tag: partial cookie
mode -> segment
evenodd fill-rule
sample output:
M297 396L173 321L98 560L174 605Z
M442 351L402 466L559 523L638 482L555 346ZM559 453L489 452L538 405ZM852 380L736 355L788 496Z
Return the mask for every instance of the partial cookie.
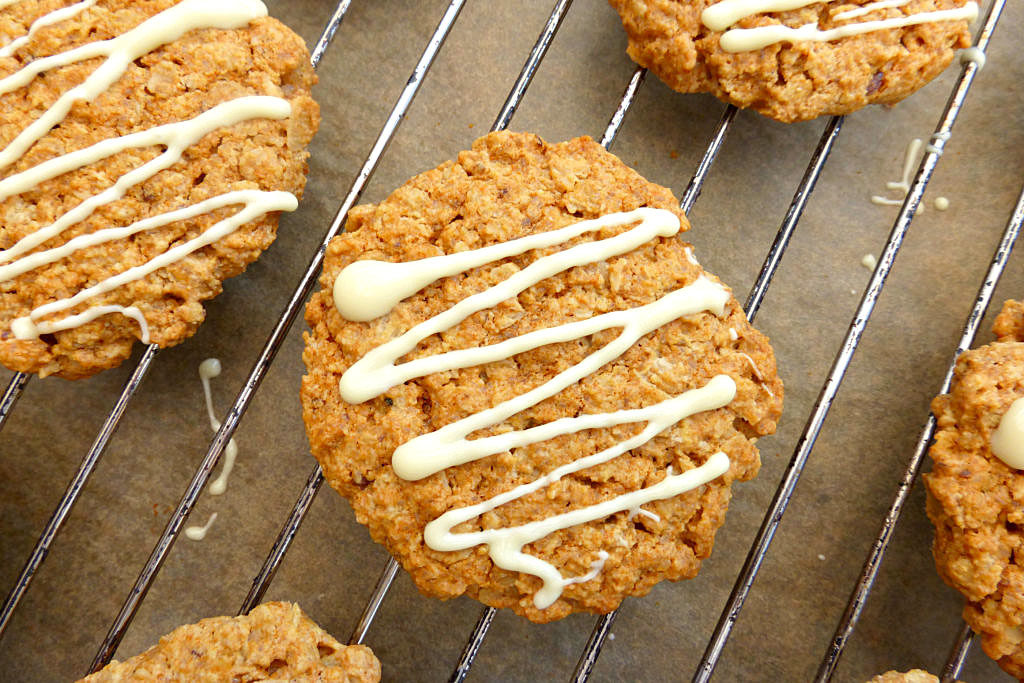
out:
M725 516L732 481L752 479L760 466L755 438L775 431L783 393L767 338L752 328L729 290L701 268L678 233L690 227L670 191L647 181L587 137L550 145L532 134L491 133L449 162L413 178L380 204L355 207L348 216L347 231L329 244L319 291L309 302L302 401L311 447L331 485L350 501L360 522L401 562L423 593L445 599L464 594L544 623L576 611L609 612L628 595L644 595L656 582L695 577ZM390 377L387 357L398 354L400 376ZM584 371L577 365L606 354ZM435 272L408 278L422 266Z
M681 92L707 92L738 107L749 108L786 123L829 114L846 114L871 103L894 103L908 96L945 69L957 48L969 47L968 21L977 15L977 4L963 0L911 0L903 4L858 0L850 2L806 2L794 9L778 12L762 11L756 3L744 3L737 0L608 0L619 13L629 39L629 57L658 75L669 87Z
M124 661L113 661L101 670L82 679L79 683L112 683L126 681L290 681L316 681L339 683L379 682L381 675L380 663L369 648L362 645L344 646L309 619L294 603L270 602L257 606L246 616L207 618L195 624L182 626L160 639L159 643L141 654Z
M273 241L280 211L293 210L305 184L307 147L318 125L318 108L309 93L315 79L303 41L278 21L265 17L266 8L257 0L107 0L77 4L77 13L49 25L51 12L67 2L17 2L0 9L0 32L29 38L9 43L0 54L0 259L0 362L14 370L73 378L85 377L123 362L137 339L169 347L192 335L205 316L202 302L221 292L223 279L239 274Z
M871 678L867 683L939 683L939 678L921 669L915 669L905 672L889 671Z
M995 325L998 341L964 353L958 358L951 393L937 397L931 405L939 424L930 454L934 462L932 472L925 475L928 497L928 514L937 528L933 551L940 576L968 598L963 617L980 636L984 650L1013 676L1024 677L1024 559L1024 471L1008 465L994 453L1006 456L998 444L1000 431L1007 436L1011 420L1007 416L1013 406L1024 407L1024 328L1021 303L1008 301ZM1017 420L1017 445L1024 445L1024 420Z

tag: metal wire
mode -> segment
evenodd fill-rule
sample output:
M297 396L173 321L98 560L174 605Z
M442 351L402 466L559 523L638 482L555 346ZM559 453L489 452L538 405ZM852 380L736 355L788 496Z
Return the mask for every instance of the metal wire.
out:
M26 373L18 372L11 379L2 397L0 397L0 431L5 425L11 411L21 395L31 376Z
M975 634L965 622L959 631L957 639L952 647L948 658L941 675L941 683L954 683L959 677L961 671L966 661Z
M135 390L144 377L159 347L150 345L127 382L112 410L97 436L93 444L51 516L47 524L26 564L0 610L0 635L2 635L21 599L48 553L51 544L82 490L115 430Z
M201 463L104 640L92 664L92 672L101 667L111 658L140 604L160 569L197 499L247 408L316 280L328 242L340 231L348 211L356 202L406 113L436 55L463 7L465 0L453 0L448 6L369 154L349 193L336 215L330 227L249 375L248 379L223 422Z
M855 628L873 585L911 489L919 474L936 426L935 417L929 413L926 423L917 442L913 455L902 478L894 500L884 520L881 530L868 555L859 578L817 674L816 681L830 680L847 643ZM965 323L963 331L938 393L943 394L949 392L958 356L972 345L998 282L1004 270L1024 219L1024 189L1020 196L977 294L974 305Z
M613 114L600 141L601 146L608 149L617 135L627 112L631 106L640 87L644 82L647 70L639 66L634 72L626 87L616 110Z
M938 162L977 70L977 64L969 61L964 67L944 110L930 148L922 160L910 190L901 208L880 259L849 328L844 341L818 397L793 456L754 541L694 677L695 681L708 681L711 675L751 588L830 408L851 361L931 176ZM1005 0L996 0L990 9L981 35L987 39L995 25Z
M256 605L264 594L307 511L323 481L322 469L318 465L312 474L273 546L242 607L243 613ZM554 7L492 127L492 131L505 129L518 107L573 0L559 0ZM362 642L397 573L398 564L390 558L369 600L351 637L351 643L357 644Z

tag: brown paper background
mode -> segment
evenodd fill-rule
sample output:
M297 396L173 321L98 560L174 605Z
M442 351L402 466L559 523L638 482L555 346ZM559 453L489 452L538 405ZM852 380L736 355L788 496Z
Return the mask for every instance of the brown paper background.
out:
M1017 49L1024 9L1011 2L926 197L929 207L914 223L714 678L718 680L808 680L817 668L912 451L982 278L1024 180L1024 64ZM222 358L224 375L213 383L216 409L226 411L333 217L446 5L444 1L355 0L319 70L323 124L313 144L310 180L300 210L283 218L277 243L208 307L207 321L195 337L160 354L0 644L0 680L11 681L69 680L83 674L211 439L196 371L204 357ZM876 107L850 115L756 321L773 340L788 395L779 434L761 441L764 465L759 479L739 486L713 555L695 581L657 586L647 598L626 600L594 673L594 680L677 680L691 677L870 276L860 257L880 252L898 209L869 203L900 170L907 141L931 135L955 76L956 67L892 110ZM220 514L206 541L179 540L118 651L121 658L137 653L179 624L236 611L313 466L304 435L297 393L301 375L302 321L295 325L236 435L241 456L225 496L201 496L192 523ZM363 198L376 202L405 179L456 154L489 128L551 9L550 2L468 2ZM786 126L744 111L738 117L691 216L697 257L745 299L826 121ZM134 362L83 383L33 379L0 437L0 590L8 590L132 368ZM941 668L960 624L961 600L933 572L923 491L915 487L863 617L835 679L858 682L886 669ZM634 67L625 54L625 39L615 13L601 0L576 0L511 125L555 141L584 133L600 137ZM346 641L386 559L336 494L322 490L267 596L295 601L338 638ZM482 607L469 599L426 600L401 573L368 637L390 681L446 679ZM612 150L650 179L682 192L725 106L710 97L674 94L652 76L643 87ZM471 673L472 680L567 679L596 619L582 614L542 627L500 612ZM270 10L313 43L334 4L323 0L278 0ZM1024 271L1019 250L1012 258L995 300L1024 295ZM963 678L969 681L1008 680L975 646ZM929 206L940 194L951 199L946 213Z

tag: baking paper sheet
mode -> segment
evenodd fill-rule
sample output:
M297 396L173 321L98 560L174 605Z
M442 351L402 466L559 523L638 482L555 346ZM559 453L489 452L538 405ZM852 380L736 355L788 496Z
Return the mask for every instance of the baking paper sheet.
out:
M1024 180L1024 65L1017 49L1024 9L1011 2L926 196L927 209L914 223L716 673L715 681L809 680L818 667L912 451L976 293ZM160 354L0 643L0 679L7 681L67 680L82 676L211 440L196 368L208 356L222 359L223 374L212 386L218 413L226 412L335 214L446 5L444 1L355 0L319 70L323 125L313 144L310 181L298 212L284 216L276 245L208 307L207 321L193 339ZM778 434L760 441L764 466L756 481L739 485L712 557L695 581L658 585L647 598L626 600L594 671L594 680L679 680L692 676L870 277L861 257L880 253L898 210L868 201L899 175L907 142L931 135L956 75L956 67L896 108L874 107L849 116L755 323L771 336L786 387L786 406ZM180 624L237 610L314 465L303 433L298 396L304 323L296 323L238 431L239 460L225 495L202 494L190 524L219 513L205 541L179 539L117 653L122 658L138 653ZM410 176L451 157L489 129L554 3L494 0L468 2L362 199L376 202ZM744 301L827 121L784 125L741 111L691 215L696 256ZM0 590L8 591L134 365L134 361L88 381L32 380L0 438ZM858 682L889 668L940 670L960 626L961 599L935 576L921 485L914 489L861 621L835 679ZM511 126L555 141L585 133L599 138L634 69L616 13L600 0L579 0L572 6ZM267 597L294 600L339 640L346 641L387 559L338 496L326 488L319 494ZM388 680L446 680L482 608L468 598L442 602L421 597L402 572L367 635ZM642 87L612 150L643 174L682 193L725 107L710 96L675 94L651 76ZM565 680L572 671L596 618L585 614L540 627L504 611L498 615L471 672L472 680ZM267 5L313 45L334 5L325 0L280 0ZM975 646L963 677L967 681L1009 680ZM995 299L1024 295L1023 256L1017 251ZM931 208L937 195L950 199L948 212Z

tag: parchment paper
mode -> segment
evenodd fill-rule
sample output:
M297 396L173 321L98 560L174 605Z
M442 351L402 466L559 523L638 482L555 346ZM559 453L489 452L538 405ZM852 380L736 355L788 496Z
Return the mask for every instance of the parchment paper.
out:
M1015 46L1024 25L1024 9L1011 2L926 197L927 210L916 219L716 673L716 681L809 680L821 660L914 445L1024 178L1024 65ZM0 643L0 679L7 681L71 680L83 674L211 440L196 369L204 358L219 357L225 369L212 388L218 413L229 407L333 217L446 5L443 1L356 0L319 70L323 125L314 142L309 185L299 211L284 217L276 244L208 306L207 320L195 338L160 354ZM755 323L773 339L786 389L786 406L778 435L760 441L764 465L758 480L739 486L713 555L695 581L657 586L647 598L626 600L595 670L594 680L679 680L692 676L870 276L861 256L880 253L898 209L868 202L899 175L907 142L931 135L954 80L956 67L895 109L873 108L850 115ZM314 465L303 431L298 398L304 322L296 323L236 435L240 457L225 496L202 495L190 524L220 515L204 542L179 539L117 654L131 657L180 624L236 611ZM551 9L551 2L469 1L363 197L376 202L410 176L451 157L489 129ZM738 116L691 217L697 257L744 301L826 122L781 125L745 111ZM0 438L0 590L8 590L132 369L134 361L89 381L32 380ZM864 615L835 680L860 681L889 668L940 670L960 625L961 598L937 578L930 554L931 533L920 484L914 489ZM633 70L617 16L602 0L576 1L511 126L555 141L584 133L599 138ZM346 641L388 557L355 521L347 504L326 487L317 498L267 597L296 601L325 628ZM446 680L482 607L468 598L442 602L421 597L402 573L367 636L390 680ZM612 150L647 177L682 193L725 106L711 97L675 94L651 76L643 87ZM471 672L472 680L565 680L576 662L596 618L582 614L542 627L500 612ZM270 9L313 44L334 5L326 0L278 0ZM1003 298L1024 295L1021 251L1013 256L982 335ZM963 678L969 681L1009 680L975 647ZM940 194L951 201L948 212L930 206Z

